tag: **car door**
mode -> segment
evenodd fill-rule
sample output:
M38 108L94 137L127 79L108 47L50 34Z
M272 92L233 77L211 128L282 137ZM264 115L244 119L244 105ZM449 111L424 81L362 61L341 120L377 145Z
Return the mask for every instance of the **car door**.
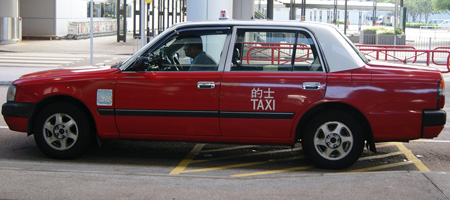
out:
M265 138L286 138L291 137L291 133L296 124L294 124L296 118L303 108L323 97L326 89L326 72L317 50L316 45L311 33L305 30L295 30L279 28L263 28L236 27L229 50L234 52L232 57L227 60L227 67L223 75L220 96L220 107L221 117L220 122L222 135L232 137Z
M158 42L136 60L134 64L122 72L118 78L115 95L115 110L117 127L122 137L145 137L145 135L190 135L194 136L211 135L220 135L218 106L220 83L223 72L224 61L221 57L221 53L229 40L229 28L209 28L205 30L192 29L186 30L179 30ZM189 57L185 51L185 46L188 41L195 41L202 50L202 55L210 59L208 64L197 64L193 71L193 58Z

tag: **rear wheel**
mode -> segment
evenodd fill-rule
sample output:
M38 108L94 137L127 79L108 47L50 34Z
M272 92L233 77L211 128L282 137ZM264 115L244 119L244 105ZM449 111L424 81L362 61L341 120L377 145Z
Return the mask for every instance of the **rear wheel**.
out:
M302 144L306 156L316 165L321 168L338 169L345 168L355 163L362 153L364 146L364 138L361 126L356 118L344 112L336 111L326 111L315 116L307 126L303 135Z
M92 132L91 124L88 117L82 110L70 103L54 103L43 108L36 118L34 129L34 135L35 141L40 150L46 155L52 158L67 159L78 157L87 150Z

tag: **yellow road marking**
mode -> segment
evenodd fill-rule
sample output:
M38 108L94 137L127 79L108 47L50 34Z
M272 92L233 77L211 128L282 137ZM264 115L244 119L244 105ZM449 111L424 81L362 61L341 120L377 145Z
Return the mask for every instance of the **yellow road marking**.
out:
M389 142L388 143L376 144L377 149L378 148L381 148L389 146L394 146L394 144Z
M183 173L201 172L234 168L244 167L291 160L299 159L304 156L299 156L269 161L264 161L244 163L199 169L185 170L190 164L197 163L238 158L277 153L287 152L301 150L301 148L284 149L275 151L258 152L254 153L220 157L208 159L193 160L198 153L205 153L238 149L245 148L258 147L253 145L231 147L219 149L203 150L202 149L206 144L196 144L189 154L180 162L176 168L168 174L177 175ZM413 164L421 171L430 171L414 154L401 143L393 142L377 145L378 148L390 146L395 146L401 151L385 154L365 157L358 160L379 159L402 154L405 155L408 161L376 166L372 167L347 171L340 173L364 172L396 167L406 165ZM302 170L311 168L314 166L300 166L290 168L249 173L232 175L229 177L241 177L271 174Z
M412 151L408 149L401 143L392 143L396 145L401 152L406 156L408 160L413 162L420 171L430 172L429 171L431 170L425 166L421 161L421 160L416 157L412 152Z
M186 170L179 172L182 173L201 172L206 171L210 171L226 169L234 168L251 166L255 165L259 165L263 164L279 162L293 160L299 159L303 157L304 156L294 156L296 157L292 157L281 159L273 160L269 161L265 161L253 162L245 163L230 165L214 167L206 168L191 170Z
M278 173L282 173L292 171L303 170L308 169L314 167L312 166L301 166L299 167L295 167L283 169L275 170L265 171L252 173L238 174L229 176L232 177L244 177L248 176L265 175Z
M258 165L268 163L267 161L263 161L259 162L254 162L238 164L230 165L215 167L206 168L191 170L185 170L179 173L186 173L199 172L210 171L226 169L242 167L250 166L254 165Z
M183 172L184 169L190 164L197 154L197 153L201 151L201 149L206 145L204 144L196 144L189 154L180 162L176 168L172 170L169 174L173 175L177 175Z
M389 168L400 166L411 164L414 162L410 161L407 161L405 162L393 163L389 164L376 166L372 167L359 169L353 170L342 172L339 173L344 173L361 172L365 172L377 170Z
M373 159L377 159L384 158L392 156L399 155L403 154L403 152L399 151L397 152L395 152L384 154L372 156L369 156L358 159L358 161L368 160Z
M361 172L364 172L377 170L395 167L404 165L413 164L421 171L430 171L414 154L401 143L397 142L389 142L382 146L390 146L395 145L400 151L400 153L399 152L395 152L383 155L375 156L380 158L384 156L386 157L398 154L401 154L405 155L408 161L406 162L393 163L389 164L376 166L372 167L353 170L347 171L341 173ZM372 158L368 158L366 159L370 159ZM362 160L364 159L360 159L358 160Z

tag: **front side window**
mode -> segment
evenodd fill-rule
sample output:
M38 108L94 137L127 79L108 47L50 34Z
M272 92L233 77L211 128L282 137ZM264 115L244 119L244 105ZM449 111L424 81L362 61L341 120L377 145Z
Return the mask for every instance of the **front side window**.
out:
M231 71L322 71L322 69L316 48L313 41L308 33L301 31L276 30L272 31L262 30L238 30L236 40L234 45Z
M219 63L227 35L226 31L206 31L202 32L196 31L183 31L173 35L166 39L162 44L155 47L144 53L135 63L131 68L131 70L142 71L218 71Z

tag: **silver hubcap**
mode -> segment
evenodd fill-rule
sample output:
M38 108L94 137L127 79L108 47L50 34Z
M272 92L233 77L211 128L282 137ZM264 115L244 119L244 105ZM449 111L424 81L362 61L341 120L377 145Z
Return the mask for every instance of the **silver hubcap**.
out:
M325 123L316 130L314 137L314 145L317 152L324 158L330 160L337 160L341 159L349 154L352 148L353 144L353 136L349 128L344 124L340 122L334 121Z
M78 128L76 122L73 118L66 114L62 113L57 113L52 115L45 121L43 129L44 134L44 138L47 144L52 148L56 150L66 150L71 148L76 142L78 138Z

